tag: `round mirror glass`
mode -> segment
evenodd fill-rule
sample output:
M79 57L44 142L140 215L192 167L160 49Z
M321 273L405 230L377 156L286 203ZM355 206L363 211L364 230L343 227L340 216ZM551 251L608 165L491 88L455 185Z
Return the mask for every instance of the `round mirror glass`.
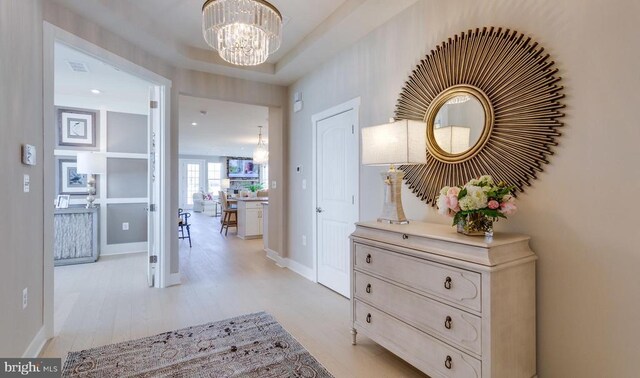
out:
M480 139L483 134L485 123L485 112L482 104L479 99L472 94L463 92L458 92L449 97L446 101L439 109L431 126L433 129L433 136L438 147L446 153L454 155L463 154L473 148Z

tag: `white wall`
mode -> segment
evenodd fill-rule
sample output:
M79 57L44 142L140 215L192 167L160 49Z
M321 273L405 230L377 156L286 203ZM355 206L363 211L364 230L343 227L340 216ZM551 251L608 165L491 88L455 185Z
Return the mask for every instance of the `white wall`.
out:
M289 88L289 97L299 90L304 94L304 111L289 114L289 173L298 165L311 166L311 115L355 97L361 96L361 127L385 122L393 113L398 94L416 64L438 44L457 33L481 26L503 26L525 33L540 43L558 64L566 94L567 114L560 144L545 171L519 199L520 212L511 219L497 223L498 231L516 231L532 235L531 245L540 258L538 265L538 369L540 377L636 377L640 368L637 342L640 335L640 278L640 249L636 240L640 207L640 158L637 145L640 140L638 116L633 109L640 86L639 1L555 0L522 1L504 0L483 1L473 0L422 0ZM311 190L291 189L289 197L287 256L307 266L312 267L311 242L304 248L300 242L302 234L312 235ZM360 170L362 219L374 219L381 209L382 187L377 168L364 167ZM449 223L409 193L404 192L405 210L410 218L432 222ZM311 182L311 169L306 169L303 175L289 174L291 188L300 188L303 177Z

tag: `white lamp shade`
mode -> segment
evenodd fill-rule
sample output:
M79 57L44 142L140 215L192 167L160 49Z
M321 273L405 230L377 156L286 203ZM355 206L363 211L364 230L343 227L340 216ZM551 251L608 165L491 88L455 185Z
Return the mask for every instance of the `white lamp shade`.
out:
M226 189L230 188L231 184L230 183L230 179L222 179L221 186L222 189Z
M80 174L106 174L106 158L105 154L101 153L91 152L78 152L77 157L77 172Z
M465 152L469 149L470 139L470 133L471 129L467 127L455 126L448 126L434 129L434 135L437 145L446 152L452 154L457 154Z
M422 164L426 163L426 123L412 120L401 120L391 123L377 126L367 127L362 129L362 164L366 165L415 164Z

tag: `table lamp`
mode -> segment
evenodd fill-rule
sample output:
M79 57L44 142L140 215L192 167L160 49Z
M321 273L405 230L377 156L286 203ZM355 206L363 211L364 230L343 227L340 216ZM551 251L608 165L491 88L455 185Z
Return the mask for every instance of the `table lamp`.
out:
M418 121L406 120L394 121L390 119L390 123L376 126L362 128L362 164L371 166L384 165L389 165L389 171L380 173L385 185L384 201L382 215L378 218L378 222L397 224L409 224L404 212L401 199L401 189L404 172L397 170L395 165L426 164L426 123Z
M87 175L87 186L88 196L86 197L87 203L86 208L92 208L96 206L93 203L95 199L96 190L95 186L96 182L94 174L106 174L106 155L102 153L90 152L78 152L77 157L77 173Z

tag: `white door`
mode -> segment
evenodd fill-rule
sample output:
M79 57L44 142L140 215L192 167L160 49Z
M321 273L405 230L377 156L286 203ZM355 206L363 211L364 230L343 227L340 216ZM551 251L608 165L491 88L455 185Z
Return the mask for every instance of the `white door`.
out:
M148 120L148 202L147 206L148 216L148 280L149 286L155 286L157 268L158 264L160 229L160 213L158 206L161 202L159 198L160 190L159 170L160 158L159 152L161 129L160 131L161 123L159 103L161 87L152 87L150 90L150 104Z
M202 160L180 159L180 186L179 190L180 194L180 208L185 209L193 209L193 194L198 193L204 190L205 180L204 173L204 168L205 162Z
M358 221L358 185L359 179L358 134L356 128L356 110L353 109L316 121L316 181L316 223L317 277L319 283L347 297L350 297L350 246L348 237L355 229L354 223Z

